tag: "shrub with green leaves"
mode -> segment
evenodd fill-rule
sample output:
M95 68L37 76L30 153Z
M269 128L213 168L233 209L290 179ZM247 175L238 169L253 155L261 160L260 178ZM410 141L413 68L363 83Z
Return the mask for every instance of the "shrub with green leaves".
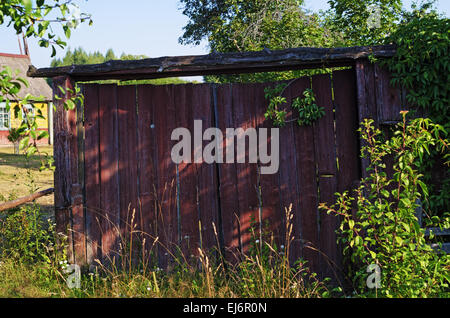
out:
M336 203L331 206L321 203L320 208L343 219L339 231L339 240L343 245L344 254L351 260L350 278L354 281L354 288L359 296L404 297L449 297L450 270L450 255L439 253L431 248L425 234L425 229L421 228L416 215L417 208L423 193L427 194L427 187L422 180L423 176L418 172L418 167L426 154L433 148L439 151L445 158L449 159L447 133L443 127L433 123L428 119L416 119L407 124L406 119L406 112L403 112L403 123L397 125L398 129L390 140L384 141L380 130L373 127L373 120L365 120L360 131L366 143L362 150L362 155L370 160L369 176L361 181L353 196L346 192L338 194ZM381 287L377 289L368 289L367 284L367 267L372 264L378 265L381 270ZM441 220L434 216L427 224L445 228L449 228L449 218ZM388 155L394 156L393 173L390 179L387 174L385 160Z
M15 143L19 142L22 137L20 133L19 129L15 128L10 128L9 131L9 133L7 137L8 139L11 143Z
M0 217L0 254L1 258L15 259L27 263L51 262L50 257L55 247L54 226L50 220L45 221L39 206L34 204L20 208L6 211Z

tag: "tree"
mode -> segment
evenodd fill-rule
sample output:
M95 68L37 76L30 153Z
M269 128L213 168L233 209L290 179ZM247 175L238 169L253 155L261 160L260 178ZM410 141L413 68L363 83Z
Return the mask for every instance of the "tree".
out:
M189 22L184 28L184 33L179 40L182 44L199 44L203 39L207 39L212 51L222 52L241 51L253 51L265 49L280 49L303 46L331 46L336 44L336 40L329 31L323 27L319 14L305 12L302 8L303 0L276 0L272 1L258 0L222 0L218 1L190 0L181 0L183 7L183 14L189 18Z
M62 59L54 58L51 62L51 66L54 67L67 66L77 64L77 65L92 64L98 64L106 62L110 60L115 60L119 59L111 48L106 51L105 55L104 55L98 51L92 52L86 52L83 48L79 47L73 50L69 48ZM135 80L121 81L120 84L125 85L148 84L160 85L169 84L179 84L188 83L190 82L177 78L161 78L163 79L143 80ZM146 55L135 55L122 53L119 60L136 60L148 58ZM109 80L105 81L99 81L102 83L115 83L120 82L115 80Z
M58 25L61 27L65 37L69 38L71 34L71 30L81 23L88 21L91 25L92 21L90 15L80 12L74 0L2 0L0 3L0 25L6 24L8 27L12 27L17 34L22 34L28 38L36 38L41 47L52 47L51 57L56 54L56 47L64 48L66 45L62 38L57 35L53 26ZM26 80L17 77L13 71L7 67L2 67L0 70L0 102L5 102L7 111L10 111L11 106L9 100L19 101L14 108L14 112L20 115L21 113L28 114L28 110L22 107L27 104L33 105L33 103L41 98L28 95L23 98L17 98L18 94L23 85L28 86ZM47 132L39 132L37 129L36 119L43 116L39 109L35 109L36 116L31 116L25 115L19 128L18 131L22 137L20 144L22 149L26 151L27 155L34 154L38 149L36 145L37 140L46 137ZM51 158L47 158L47 163L51 163Z
M347 45L370 45L381 44L385 38L396 29L397 25L401 18L402 14L402 0L328 0L331 8L328 13L329 17L327 26L336 32L341 32L344 39Z
M112 49L109 49L105 55L98 51L92 52L86 52L83 48L79 47L74 49L68 48L65 55L62 59L54 58L51 62L51 67L55 67L73 65L96 64L103 63L109 60L117 59Z
M181 0L183 13L189 18L189 22L184 28L184 33L179 40L182 44L199 44L203 39L207 39L212 52L224 52L257 51L267 49L273 50L304 46L327 47L339 46L342 42L336 33L326 28L320 15L315 13L309 13L302 9L303 0L275 0L271 1L261 0ZM213 78L214 81L224 82L229 81L265 81L286 79L299 76L298 72L285 72L281 73L272 73L236 76L222 76Z
M117 59L112 49L110 49L112 48L108 49L105 55L105 60L107 61L111 60L115 60Z

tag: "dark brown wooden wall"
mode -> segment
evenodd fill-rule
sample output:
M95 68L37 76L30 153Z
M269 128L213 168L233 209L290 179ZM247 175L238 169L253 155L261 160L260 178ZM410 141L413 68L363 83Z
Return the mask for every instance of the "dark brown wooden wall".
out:
M71 228L72 259L80 263L93 263L95 259L111 258L127 242L131 222L135 227L136 237L145 238L145 247L153 251L152 257L161 267L173 262L171 255L181 251L186 258L198 253L198 247L208 249L219 247L231 261L240 252L247 252L259 235L259 229L272 234L279 248L284 243L286 224L285 209L292 205L293 223L291 254L293 260L301 257L307 260L312 269L327 277L339 276L341 257L335 234L339 221L337 217L328 215L317 208L320 202L334 202L334 192L348 190L360 179L365 164L359 160L359 145L358 122L366 116L378 116L370 113L383 101L385 108L391 103L382 89L389 89L388 82L376 80L374 66L362 62L352 69L298 79L290 83L284 94L288 102L301 95L306 88L312 88L317 98L318 105L325 108L326 115L311 126L299 127L293 120L280 130L280 167L278 173L271 175L259 174L258 164L247 163L199 164L173 164L170 155L175 141L171 141L171 132L178 127L186 127L193 133L194 119L202 120L203 128L218 127L225 133L225 128L272 127L271 122L263 117L268 103L264 97L264 87L276 84L229 84L225 85L199 84L153 86L149 85L126 86L91 84L82 84L82 90L85 96L84 113L81 108L74 112L60 111L55 121L59 127L55 133L55 152L58 145L69 151L56 158L55 188L66 189L56 193L57 217L60 229ZM370 91L372 83L378 83L378 90ZM63 132L69 132L73 142L68 141ZM390 117L391 113L384 111L379 116ZM252 223L256 231L256 238L251 233ZM295 118L289 112L288 121ZM157 237L159 244L153 244Z

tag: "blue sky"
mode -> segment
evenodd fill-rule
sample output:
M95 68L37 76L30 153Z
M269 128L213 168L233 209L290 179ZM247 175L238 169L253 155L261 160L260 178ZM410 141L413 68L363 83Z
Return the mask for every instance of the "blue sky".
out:
M103 53L111 47L118 56L123 52L130 54L144 54L151 57L182 55L190 55L205 54L209 51L205 43L199 46L187 46L178 44L178 39L182 32L183 27L187 22L187 18L180 13L178 0L78 0L81 11L92 14L94 22L93 26L82 25L72 32L72 36L68 41L68 46L73 48L81 46L88 51L99 51ZM0 52L9 53L19 53L18 40L12 29L2 25L0 29ZM44 67L49 66L51 50L40 48L35 40L29 40L32 63L37 67ZM306 8L316 11L328 8L327 0L305 0ZM438 0L438 11L445 13L448 17L450 11L450 0ZM405 7L409 7L413 0L404 0ZM56 57L64 56L64 52L59 49Z

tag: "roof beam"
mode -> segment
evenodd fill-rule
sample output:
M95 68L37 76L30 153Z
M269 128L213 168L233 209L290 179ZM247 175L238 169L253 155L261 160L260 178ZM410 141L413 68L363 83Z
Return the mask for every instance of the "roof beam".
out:
M150 79L167 77L190 76L221 74L232 74L277 71L311 68L352 66L355 60L367 58L372 55L373 57L384 58L392 57L395 53L395 47L391 45L385 46L334 48L297 48L274 51L266 50L255 52L229 53L214 53L206 55L190 56L163 57L129 61L117 60L110 61L100 64L63 66L63 67L37 69L30 65L27 75L31 77L45 77L70 76L76 81L81 81L115 79L123 80L136 79Z

